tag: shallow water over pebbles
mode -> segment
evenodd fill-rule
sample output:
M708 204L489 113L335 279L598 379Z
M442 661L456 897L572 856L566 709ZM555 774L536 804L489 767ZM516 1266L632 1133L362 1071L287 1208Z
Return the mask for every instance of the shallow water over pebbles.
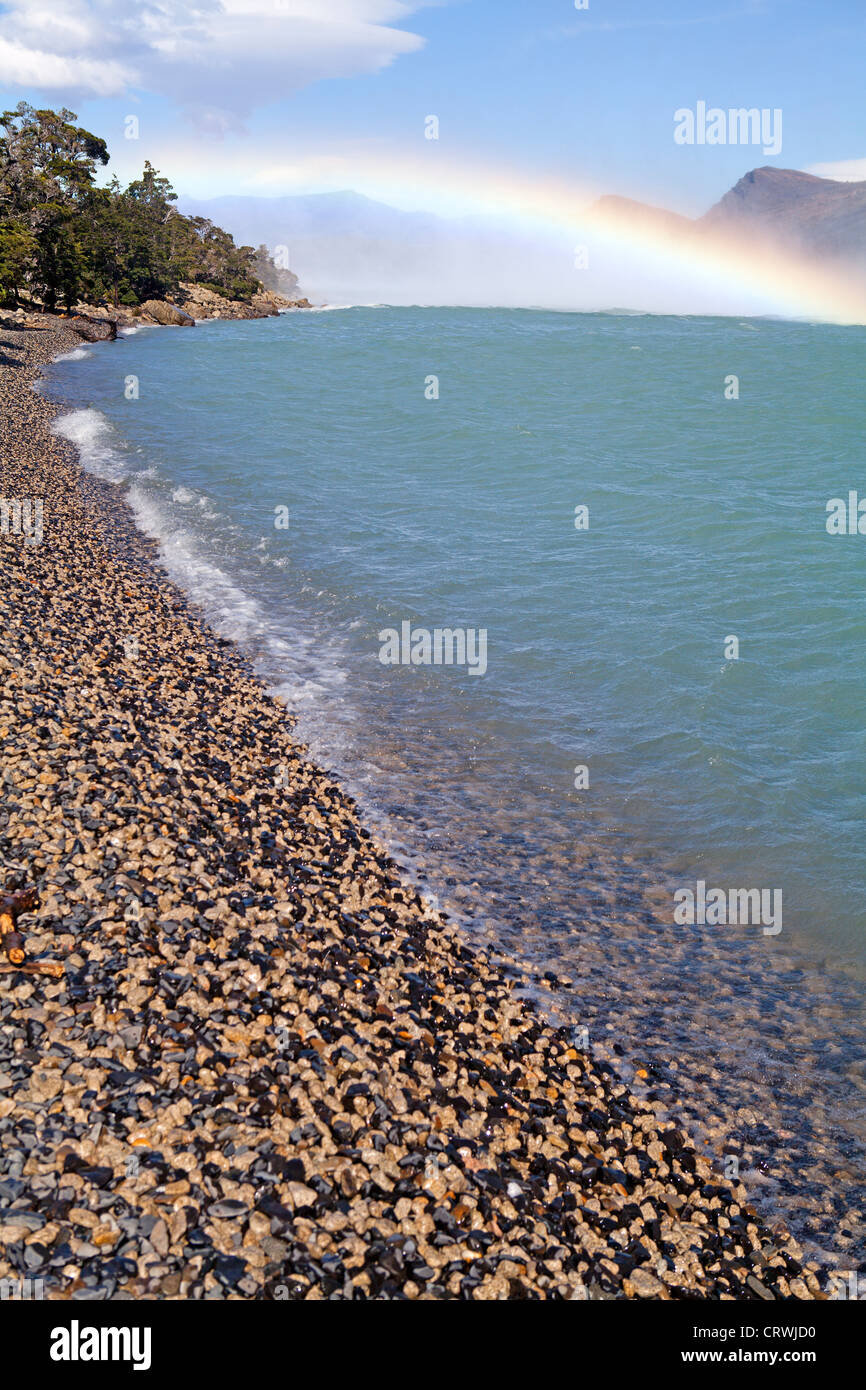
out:
M805 1243L859 1269L866 1244L866 1055L862 1009L866 912L862 898L862 598L866 561L857 539L827 536L825 501L856 486L864 423L858 393L866 341L863 331L770 323L467 311L378 309L289 316L268 323L199 325L191 334L148 331L56 367L47 389L79 412L63 425L94 472L125 481L139 525L160 538L164 562L221 629L254 653L263 676L297 712L313 753L349 783L424 883L478 934L532 967L571 976L572 990L537 989L633 1082L685 1109L721 1165L734 1160L767 1209L779 1209ZM487 628L490 666L483 680L455 670L380 665L378 632L401 623ZM784 889L784 931L673 925L672 890L701 878L714 885ZM723 400L727 373L740 375L741 399ZM575 505L590 506L590 530L574 531ZM740 661L724 659L727 634L741 638ZM589 767L590 788L574 790L575 765ZM289 506L289 529L274 529L275 507ZM439 400L423 394L430 373L439 376ZM137 401L123 394L130 373L141 385Z

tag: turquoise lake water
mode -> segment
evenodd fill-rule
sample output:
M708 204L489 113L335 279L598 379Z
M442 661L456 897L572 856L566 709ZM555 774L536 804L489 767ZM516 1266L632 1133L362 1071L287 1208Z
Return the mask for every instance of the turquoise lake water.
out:
M77 353L51 370L47 391L69 405L60 428L78 443L87 467L126 486L140 525L161 539L164 562L224 633L241 641L294 712L314 755L352 786L402 857L480 936L546 968L565 964L593 996L578 1008L627 1066L642 1047L693 1062L691 1085L707 1096L731 1089L730 1113L769 1102L796 1107L788 1167L821 1142L862 1182L866 1108L861 1000L866 968L864 785L866 781L866 536L827 533L827 501L866 487L864 460L866 330L768 321L491 310L354 308L174 331L149 330ZM778 933L754 925L675 924L672 894L701 880L711 888L777 890L783 906ZM382 633L402 625L486 632L486 668L381 663ZM741 1137L757 1181L802 1182L761 1163L759 1133ZM724 1085L699 1075L723 1057ZM729 377L738 377L739 399L725 398Z

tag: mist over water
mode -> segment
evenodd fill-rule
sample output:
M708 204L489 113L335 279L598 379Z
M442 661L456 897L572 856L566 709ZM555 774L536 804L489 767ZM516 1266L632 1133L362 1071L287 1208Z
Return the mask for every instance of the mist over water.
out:
M735 1135L756 1183L768 1182L757 1116L794 1134L774 1198L799 1213L840 1169L862 1184L866 1108L860 1000L866 962L862 806L866 744L862 712L866 537L828 535L825 504L862 480L864 330L751 320L476 310L378 308L291 315L259 323L206 323L184 332L145 331L56 368L49 389L70 404L60 425L100 477L125 482L140 526L160 538L164 562L221 630L242 643L293 711L314 755L349 783L414 871L483 938L543 967L566 967L579 983L579 997L552 1001L618 1059L626 1074L648 1053L679 1068L678 1086L703 1116L720 1110L719 1135ZM753 927L675 926L672 890L700 879L715 887L781 889L784 927L774 938ZM416 627L487 630L487 671L380 663L381 632L407 620ZM124 399L126 375L139 377L140 399ZM725 379L739 377L740 399L725 400ZM589 507L589 529L575 529L575 507ZM575 767L588 768L589 788L575 789ZM289 507L288 529L274 527L276 508ZM724 656L729 636L739 638L739 660ZM435 375L439 399L424 396Z
M532 216L532 190L527 190L528 206L521 212L505 207L497 214L451 217L393 207L352 192L267 198L232 196L208 200L181 199L183 212L211 217L232 231L239 243L265 244L299 276L301 291L316 305L495 306L593 312L629 306L633 311L674 314L800 315L811 302L803 287L813 286L820 271L813 258L794 246L763 240L757 229L733 237L717 226L702 234L694 223L632 204L603 209L589 194L554 197ZM841 261L823 259L820 269L851 290L842 297L856 322L863 297L863 267L847 270Z

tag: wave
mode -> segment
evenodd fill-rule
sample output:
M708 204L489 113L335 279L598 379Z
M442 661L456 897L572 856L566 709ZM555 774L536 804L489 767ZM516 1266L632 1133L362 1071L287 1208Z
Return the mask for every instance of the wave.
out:
M341 686L347 678L333 654L325 651L326 643L276 619L259 600L208 555L209 539L187 520L200 515L205 522L218 519L207 496L179 483L169 490L170 502L157 496L160 470L144 457L132 459L122 438L102 412L88 406L56 418L52 431L76 447L83 469L111 483L129 483L126 499L139 530L159 542L159 560L171 579L202 609L211 625L218 633L245 646L252 656L267 687L295 711L315 710L325 690ZM182 510L183 524L173 515L173 506Z
M55 362L69 362L81 360L90 357L92 354L91 350L80 347L58 355L52 360Z
M312 306L308 309L289 310L281 311L287 313L293 312L308 313L321 313L332 312L363 308L368 309L383 309L393 307L381 302L359 303L354 302L341 304L327 304Z
M304 630L300 623L292 623L285 613L275 613L205 553L209 542L190 528L175 524L168 508L136 479L126 494L138 529L159 542L159 560L171 579L201 608L211 626L221 635L241 644L252 658L257 671L267 689L300 716L317 710L325 693L345 686L347 675L327 640ZM314 723L301 731L309 747L317 753L333 752L333 740L318 738L319 728ZM172 501L186 507L197 496L182 486L171 493Z
M145 534L159 541L161 562L171 578L199 605L222 634L236 641L248 642L261 634L264 624L263 613L258 602L237 585L221 568L205 557L192 532L177 527L155 498L136 482L128 490L127 499L139 529Z
M122 482L128 473L128 465L113 428L105 416L94 408L84 408L59 417L53 423L51 432L70 441L78 451L82 465L86 470L103 479L113 482Z

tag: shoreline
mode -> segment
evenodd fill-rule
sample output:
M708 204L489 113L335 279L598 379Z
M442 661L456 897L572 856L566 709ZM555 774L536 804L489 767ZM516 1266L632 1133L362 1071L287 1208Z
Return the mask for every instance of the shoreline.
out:
M3 497L44 497L44 541L35 547L3 535L4 689L8 813L0 821L7 888L38 883L42 907L21 919L31 955L65 962L62 982L17 971L1 976L0 1132L20 1173L0 1173L0 1277L45 1277L48 1297L533 1298L613 1297L808 1298L821 1294L817 1265L754 1213L743 1186L718 1175L677 1127L513 992L513 983L422 898L359 820L355 802L292 741L292 716L266 692L236 648L214 634L154 561L156 546L137 531L120 490L81 471L73 447L49 431L58 409L30 389L41 365L80 343L69 329L32 327L0 333L1 401L10 428L3 449Z

